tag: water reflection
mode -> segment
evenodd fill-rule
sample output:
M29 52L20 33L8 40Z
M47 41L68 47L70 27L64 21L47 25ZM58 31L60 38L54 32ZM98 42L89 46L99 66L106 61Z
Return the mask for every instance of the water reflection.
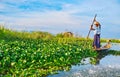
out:
M107 53L97 52L98 53L96 57L90 58L90 63L96 65L100 64L100 60L106 56L107 55L109 54L106 52Z
M112 50L106 51L101 51L96 53L99 54L95 57L92 57L86 58L81 61L82 63L79 65L74 65L72 66L70 71L66 72L64 71L60 71L59 74L47 76L50 77L120 77L120 50L117 50L120 48L120 44L113 44L113 45L111 49Z
M99 54L95 57L90 58L90 63L96 65L100 64L101 59L105 57L110 55L115 56L120 56L120 51L110 50L108 51L104 51L96 52Z

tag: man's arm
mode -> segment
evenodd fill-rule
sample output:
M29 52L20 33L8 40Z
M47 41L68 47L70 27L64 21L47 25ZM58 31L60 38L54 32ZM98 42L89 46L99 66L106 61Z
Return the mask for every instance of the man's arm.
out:
M91 30L96 30L92 27L91 25Z

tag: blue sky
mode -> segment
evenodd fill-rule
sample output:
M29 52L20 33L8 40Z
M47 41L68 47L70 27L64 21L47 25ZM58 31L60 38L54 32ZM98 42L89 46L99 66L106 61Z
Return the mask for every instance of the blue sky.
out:
M120 9L119 11L120 5L120 0L79 0L0 0L0 24L4 25L5 27L17 30L25 30L29 31L33 30L42 31L46 31L54 34L66 31L70 31L76 34L86 37L89 29L92 22L92 20L95 14L97 14L97 18L96 19L100 22L102 26L102 30L101 37L104 38L119 38L120 40ZM91 37L93 36L93 32L91 32Z

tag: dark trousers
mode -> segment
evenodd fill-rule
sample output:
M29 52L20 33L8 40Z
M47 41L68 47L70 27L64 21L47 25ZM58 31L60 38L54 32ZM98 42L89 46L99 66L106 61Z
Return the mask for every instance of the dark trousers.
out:
M100 48L100 34L95 34L94 36L93 47L96 46L96 48Z

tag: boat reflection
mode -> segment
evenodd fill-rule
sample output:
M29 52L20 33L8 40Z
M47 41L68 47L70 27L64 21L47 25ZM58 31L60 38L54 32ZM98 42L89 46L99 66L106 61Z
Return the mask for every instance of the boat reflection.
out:
M110 50L106 51L103 51L97 52L97 56L95 57L90 58L90 64L96 65L100 64L100 60L106 56L111 55L116 56L120 56L120 51Z

